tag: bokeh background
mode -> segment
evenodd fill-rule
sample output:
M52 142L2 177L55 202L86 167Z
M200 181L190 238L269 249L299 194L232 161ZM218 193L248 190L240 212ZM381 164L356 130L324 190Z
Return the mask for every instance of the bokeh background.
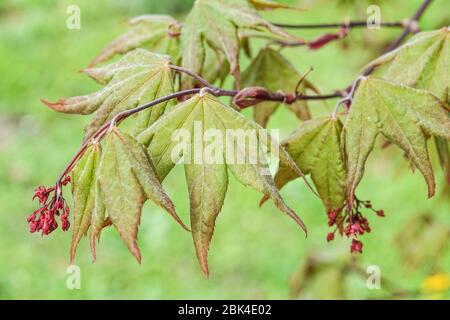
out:
M219 217L210 252L211 277L207 279L200 273L190 235L177 226L168 215L149 203L145 206L139 237L144 262L138 266L113 229L104 231L96 264L92 263L87 241L82 240L76 261L81 270L81 290L69 290L66 286L70 235L59 230L47 238L29 234L25 217L36 208L30 199L37 185L51 185L80 144L87 117L58 114L41 105L39 98L54 100L60 97L79 95L101 88L79 72L106 43L127 29L125 19L145 13L166 13L182 19L193 2L188 0L1 0L0 5L0 298L5 299L188 299L233 298L237 299L332 298L448 298L450 263L448 239L450 221L449 198L435 154L434 145L430 144L438 186L438 195L427 201L425 184L419 173L413 174L401 151L394 147L376 150L369 161L366 174L358 190L359 198L372 200L375 207L384 209L386 218L369 217L374 232L364 236L364 253L353 260L348 251L349 239L342 239L326 244L327 220L321 204L299 180L291 183L281 191L287 202L299 212L310 229L307 240L294 223L268 203L262 208L257 207L261 195L232 181L224 207ZM334 43L316 52L300 48L285 49L285 53L301 72L314 67L309 79L324 92L342 88L352 81L365 63L377 56L400 31L356 29L345 41ZM344 17L365 19L367 6L374 1L344 1L319 0L315 1L289 1L309 9L303 12L280 11L262 13L274 22L341 22ZM188 200L183 170L178 167L164 183L184 220L188 221ZM383 20L390 21L410 17L421 1L417 0L379 0ZM449 24L448 0L436 0L420 23L424 31ZM284 137L300 124L282 107L268 125L272 128L281 128ZM383 274L382 290L369 290L366 285L366 267L377 265ZM73 4L81 8L81 30L66 29L67 7ZM310 103L314 114L326 114L335 104L331 102ZM324 31L296 31L301 37L312 38ZM254 42L254 52L262 43ZM249 61L243 57L243 70Z

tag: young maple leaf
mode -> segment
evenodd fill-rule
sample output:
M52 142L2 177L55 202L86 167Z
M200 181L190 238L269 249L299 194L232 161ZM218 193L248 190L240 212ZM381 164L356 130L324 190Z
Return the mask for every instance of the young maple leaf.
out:
M442 29L420 33L411 38L407 43L395 50L371 62L368 67L383 65L387 65L387 71L382 75L386 79L420 89L424 89L429 91L445 102L450 103L450 27L444 27ZM440 160L441 166L446 174L448 183L450 183L450 155L448 142L436 136L435 141Z
M421 171L427 183L429 197L433 196L435 191L434 175L429 158L426 142L426 134L438 136L450 140L450 119L445 112L450 110L449 106L427 91L412 88L381 79L369 77L361 80L344 126L345 147L346 151L348 172L347 185L347 203L350 207L353 203L355 190L362 177L367 159L374 146L376 137L380 133L389 141L399 146L407 155L415 167Z
M181 31L181 24L171 17L164 15L142 15L129 20L129 25L131 26L131 30L115 39L103 49L99 55L93 59L89 66L92 67L100 63L108 60L116 55L128 53L134 49L139 48L147 49L152 52L170 55L173 61L177 62L180 56L179 49L179 38Z
M344 158L341 152L341 140L342 124L339 119L325 118L318 118L304 122L299 129L292 134L281 143L300 169L305 174L310 174L319 195L327 211L330 212L338 209L343 206L345 199L345 190L346 172ZM299 177L298 175L289 168L285 164L281 163L275 177L275 185L280 189L289 182Z
M199 75L203 75L206 70L204 62L205 58L205 48L207 45L223 53L229 63L230 71L238 84L239 82L239 61L240 41L237 33L246 29L261 31L267 31L270 36L290 40L297 39L284 31L280 28L274 26L258 15L252 4L246 0L196 0L193 7L184 23L181 36L182 66ZM195 82L191 79L185 78L184 87L193 87Z
M161 182L183 156L189 193L192 235L198 259L202 270L205 274L209 273L207 258L209 246L213 233L216 219L222 207L228 186L228 168L240 183L251 187L271 198L277 207L293 219L306 231L304 224L294 211L286 205L274 183L273 178L269 171L266 156L261 149L267 148L272 154L277 151L281 162L301 176L302 174L290 157L266 132L262 127L244 117L239 113L210 94L198 94L187 101L178 105L165 114L153 125L141 134L137 139L147 147ZM187 146L179 150L180 141L173 136L178 130L185 130L192 141L187 141ZM232 147L227 143L216 143L210 133L218 135L223 139L232 139ZM257 151L260 161L252 163L247 153L252 149ZM239 139L239 135L232 137L231 132L244 135L244 139ZM214 161L204 161L204 155L209 155ZM239 156L243 156L245 161L236 161ZM247 133L256 135L250 137L246 136Z
M78 163L73 172L73 194L75 205L73 216L74 226L71 249L71 259L75 258L76 248L81 238L91 226L90 238L92 252L95 260L95 241L99 238L101 230L110 223L115 227L133 255L140 263L141 257L140 252L136 242L143 204L149 199L166 210L179 224L186 228L176 213L173 203L163 189L157 177L152 163L144 147L133 138L114 127L107 134L102 142L103 148L96 143L91 145L83 157Z
M72 172L72 193L74 205L73 216L73 227L71 249L70 247L71 263L74 260L78 244L89 229L94 219L98 222L100 231L105 223L104 211L100 212L98 206L95 210L96 197L99 197L96 189L97 179L97 173L101 156L101 145L97 143L89 146L89 147ZM97 213L94 215L94 211Z
M302 76L289 61L278 52L269 48L263 48L249 66L242 74L241 87L254 87L258 86L263 87L269 90L276 91L280 90L287 93L293 93L298 83ZM254 107L254 120L265 128L270 117L282 103L278 102L262 102ZM310 113L306 101L301 100L286 106L301 120L305 120L310 119ZM305 93L305 89L317 90L305 79L299 88L299 93Z
M137 49L125 55L118 62L99 68L87 69L83 70L97 82L106 86L98 92L82 96L63 99L53 103L43 100L46 105L59 112L79 114L89 114L96 112L94 118L85 129L85 139L89 138L104 124L109 121L120 112L131 109L145 103L170 94L174 92L172 71L169 66L170 57L151 53L143 49ZM167 103L163 103L139 113L134 120L134 128L137 134L141 132L154 122L164 113Z
M371 62L367 67L386 65L388 70L383 74L383 77L394 82L430 91L443 101L450 103L450 27L446 27L437 30L419 33L410 39L407 43L393 51L386 54Z

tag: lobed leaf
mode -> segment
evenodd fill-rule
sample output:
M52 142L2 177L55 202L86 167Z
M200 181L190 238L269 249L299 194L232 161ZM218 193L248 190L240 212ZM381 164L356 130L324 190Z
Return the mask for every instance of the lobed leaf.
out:
M437 30L419 33L412 38L405 44L397 49L380 57L369 64L371 66L387 65L387 70L384 74L383 77L391 81L418 88L428 90L447 103L450 102L450 95L449 91L450 81L450 27L446 27Z
M100 63L108 60L119 54L123 55L137 48L142 48L152 52L169 55L174 62L178 61L180 56L179 47L179 38L181 31L181 24L171 17L164 15L142 15L129 20L129 25L131 26L131 30L115 39L102 50L98 56L94 58L88 67L92 67Z
M208 46L222 53L226 58L229 64L230 71L238 84L239 82L239 61L240 41L238 35L239 32L246 29L269 32L269 36L292 40L293 37L281 29L274 26L259 16L257 12L249 1L245 0L196 0L193 7L185 21L181 37L182 61L182 66L192 71L197 74L202 75L207 71L205 67L206 47ZM192 79L186 79L184 86L189 87L193 87L195 83Z
M73 173L74 182L73 189L75 205L74 220L74 231L72 239L71 257L72 261L76 252L76 248L82 236L92 227L90 236L91 248L95 260L96 254L95 241L99 239L101 230L106 226L111 224L115 226L126 245L140 263L141 257L137 242L137 237L142 208L148 198L166 210L180 225L187 229L176 213L173 203L162 188L150 159L144 147L133 138L114 127L107 134L102 143L103 149L96 143L91 145L78 163Z
M386 79L420 89L424 89L429 91L445 102L450 103L450 27L445 27L441 29L417 34L404 45L394 51L383 56L372 62L369 66L387 65L387 70L384 75ZM440 160L440 163L450 184L450 155L448 142L441 138L435 136L435 142Z
M169 57L151 53L143 49L137 49L125 55L117 62L103 67L83 70L98 83L106 85L103 89L97 92L83 96L61 99L55 103L43 101L49 107L59 112L81 114L89 114L96 112L94 118L85 129L85 139L89 138L103 125L120 112L131 109L137 106L174 92L172 73L169 65L170 61ZM167 103L163 103L137 114L134 126L136 133L140 133L159 118L164 113Z
M342 124L339 119L325 118L317 118L303 123L300 128L283 141L282 145L287 151L304 174L310 174L327 211L328 212L341 208L345 200L345 188L346 172L341 143ZM280 189L289 182L297 178L299 176L285 165L281 164L275 176L275 180L276 186Z

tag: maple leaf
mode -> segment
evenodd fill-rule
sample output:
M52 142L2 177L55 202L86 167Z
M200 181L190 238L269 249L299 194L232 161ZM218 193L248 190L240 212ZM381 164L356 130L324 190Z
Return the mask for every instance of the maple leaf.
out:
M383 65L387 65L387 70L382 76L389 80L429 91L445 102L450 103L450 27L445 27L437 30L419 33L410 39L407 43L395 50L386 54L370 63L368 67ZM436 136L435 141L441 165L450 184L450 155L448 142Z
M267 31L271 36L286 39L297 39L284 31L280 28L274 26L258 15L252 4L245 0L196 0L184 24L181 37L182 61L182 66L199 75L203 75L206 71L204 62L205 58L205 46L207 45L223 53L229 63L230 71L238 84L239 82L239 61L240 42L238 34L241 30L250 30ZM183 86L190 87L194 86L194 81L187 78Z
M77 246L82 236L92 227L90 236L92 252L95 260L95 240L99 238L101 230L108 224L112 224L118 231L121 237L131 252L140 263L141 257L140 252L136 242L143 204L149 199L164 209L182 226L187 229L175 211L174 205L163 189L157 177L152 163L144 147L132 137L122 132L118 128L112 127L102 142L102 148L96 143L92 144L77 165L73 172L73 192L76 203L74 213L74 230L71 249L71 260L75 255Z
M347 203L350 207L353 203L355 190L362 177L366 161L374 146L376 137L380 133L390 142L399 146L407 155L415 167L421 171L427 183L429 197L434 196L435 188L434 175L430 162L426 142L426 134L428 134L450 139L450 120L446 113L450 108L435 96L427 91L416 89L381 79L369 77L361 80L344 126L344 132L348 174L347 183Z
M322 201L328 213L342 207L345 200L345 190L346 172L344 158L341 152L341 140L342 124L339 119L325 118L317 118L305 122L292 134L281 143L300 169L305 174L310 174L315 186ZM299 176L289 168L285 164L281 163L275 177L275 183L278 189L280 189L289 182L297 178Z
M290 157L267 133L263 128L248 119L210 94L202 93L195 96L171 109L153 125L141 134L137 139L147 147L161 181L183 156L190 199L191 223L192 234L198 259L203 272L208 275L207 255L217 216L221 210L228 186L228 168L240 183L249 186L271 198L277 207L297 222L302 228L306 230L303 223L293 210L286 205L274 183L273 178L269 170L265 150L272 153L277 152L281 162L285 164L300 175L302 174ZM250 150L256 152L258 161L251 162ZM186 147L180 148L180 138L186 139L186 135L189 140L184 142ZM226 143L221 139L227 139Z
M160 97L174 93L172 72L169 66L170 57L151 53L143 49L137 49L125 55L118 62L99 68L85 69L84 72L101 84L107 85L101 90L87 95L63 99L53 103L43 100L46 105L59 112L78 114L89 114L96 112L94 118L85 129L85 140L92 136L100 127L119 113ZM159 118L164 113L167 103L163 103L138 114L134 119L134 129L136 133L140 133Z
M424 89L430 91L442 100L448 103L450 102L450 94L449 90L450 82L450 27L446 27L437 30L419 33L410 39L407 43L393 51L386 54L371 62L367 67L387 65L387 69L383 76L385 78L392 81L420 89Z
M108 60L117 55L127 53L132 50L138 48L146 49L152 52L169 55L175 62L179 60L179 38L181 31L181 24L171 17L164 15L142 15L129 20L129 25L131 26L131 30L115 39L103 49L99 55L93 59L89 66L92 67L100 63Z
M251 87L260 86L272 91L281 91L289 93L293 93L297 84L302 77L292 64L278 52L269 48L263 48L254 59L247 69L242 74L241 86L246 87ZM266 127L270 116L274 113L281 104L278 102L262 102L254 107L254 120L263 127ZM310 119L310 113L306 101L301 100L286 106L301 120L305 120ZM313 86L306 80L304 80L298 91L301 95L307 88L315 90Z

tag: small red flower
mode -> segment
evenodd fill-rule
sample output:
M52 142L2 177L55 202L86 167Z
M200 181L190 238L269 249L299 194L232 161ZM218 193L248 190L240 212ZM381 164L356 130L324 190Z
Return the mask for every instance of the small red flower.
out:
M385 215L384 210L377 210L376 213L379 217L385 217Z
M48 189L44 186L39 186L35 191L35 193L33 199L33 200L37 198L41 204L45 203L48 199L49 194L53 191L53 187Z
M334 233L330 232L332 233L328 233L327 238L327 242L329 242L333 240L334 240Z
M334 225L338 216L340 210L335 210L327 213L328 219L328 224L330 227Z
M48 188L41 186L36 189L33 199L38 199L41 207L28 216L27 219L31 233L40 232L44 235L48 235L55 230L59 226L56 220L56 216L59 216L62 224L63 231L67 231L70 227L69 216L70 210L62 194L62 187L65 186L71 182L70 176L67 176L57 183L54 187Z
M363 244L362 242L355 239L353 239L352 242L350 249L350 252L353 253L362 253Z

